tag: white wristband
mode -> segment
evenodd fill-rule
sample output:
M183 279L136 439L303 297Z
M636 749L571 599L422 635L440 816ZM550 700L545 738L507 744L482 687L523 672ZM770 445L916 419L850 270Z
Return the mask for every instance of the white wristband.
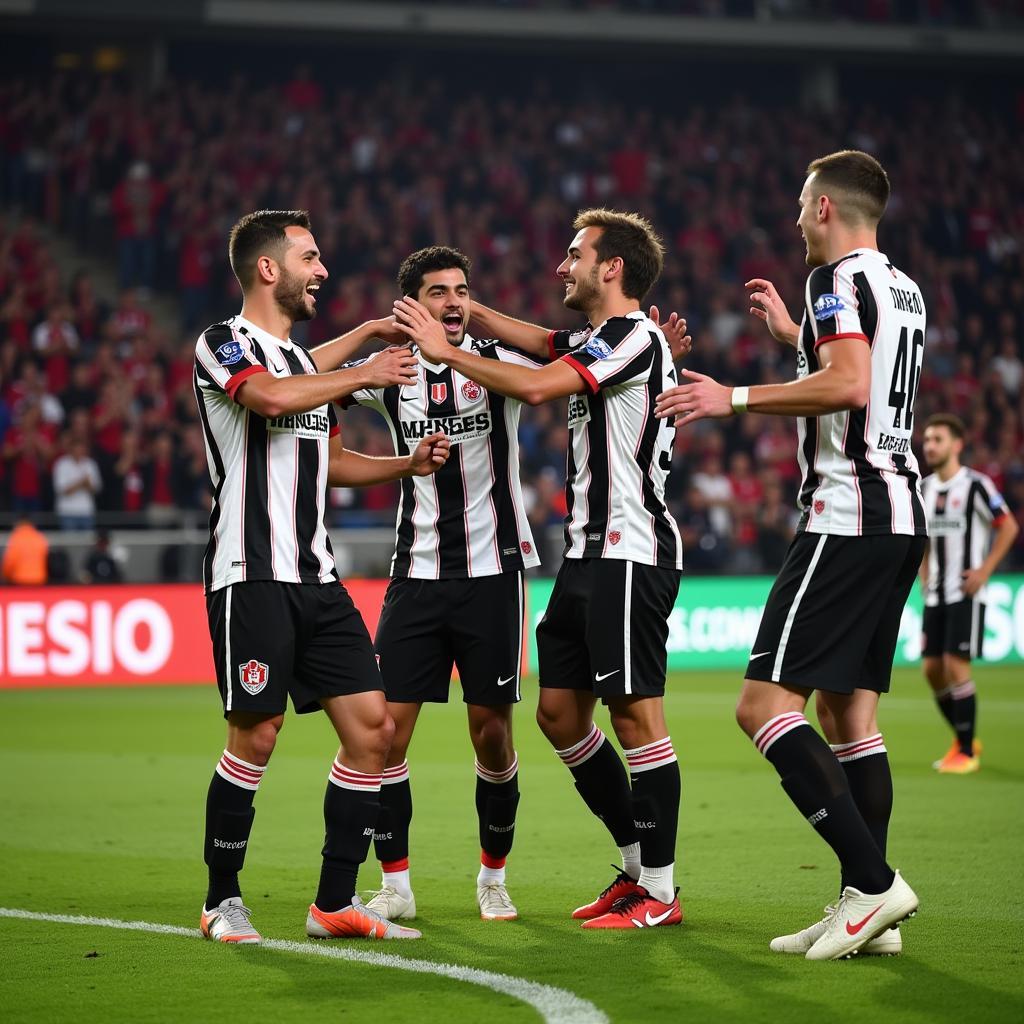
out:
M731 401L732 410L736 413L743 413L747 411L747 404L750 390L748 386L741 386L732 388Z

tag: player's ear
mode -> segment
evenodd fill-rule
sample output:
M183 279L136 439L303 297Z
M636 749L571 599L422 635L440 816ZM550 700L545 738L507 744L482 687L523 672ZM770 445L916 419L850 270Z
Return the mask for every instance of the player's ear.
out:
M270 256L262 256L257 259L256 266L256 271L258 280L264 283L271 284L276 282L278 277L278 265Z
M624 263L621 257L616 256L608 261L603 277L607 283L622 275Z

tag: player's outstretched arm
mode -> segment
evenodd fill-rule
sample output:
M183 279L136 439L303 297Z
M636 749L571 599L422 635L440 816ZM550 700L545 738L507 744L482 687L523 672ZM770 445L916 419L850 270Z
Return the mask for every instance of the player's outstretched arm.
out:
M278 378L268 372L255 373L242 382L234 395L239 403L266 418L307 412L363 389L412 384L417 378L417 359L409 347L394 347L375 353L364 362L352 367L318 374L296 375Z
M532 405L584 391L586 387L581 376L564 361L559 360L536 369L484 358L450 344L440 323L415 299L408 297L395 303L396 326L418 345L425 356L433 362L447 364L485 388Z
M747 411L786 416L818 416L844 410L862 408L868 401L871 375L870 348L861 337L828 342L819 346L818 355L822 368L804 378L786 383L737 388L724 386L708 376L683 369L679 374L691 382L667 390L657 397L655 412L658 417L678 416L677 426L705 418L720 418Z
M550 353L548 338L550 334L549 329L507 316L473 299L470 306L471 321L478 329L478 333L481 337L494 338L529 354L544 358L548 357Z
M343 448L339 434L332 438L329 447L328 485L333 486L361 487L393 481L411 476L428 476L442 467L450 455L450 440L442 433L434 433L423 438L409 456L389 457L373 457Z
M796 347L799 339L799 327L791 318L784 302L771 281L755 278L746 282L744 287L755 289L750 296L750 301L755 304L750 307L749 312L766 323L774 339Z
M329 340L309 352L319 373L322 373L337 369L350 360L364 345L373 340L380 340L392 345L402 345L406 343L404 336L395 329L393 316L365 322L339 337Z
M967 597L972 597L986 584L993 573L1012 546L1019 531L1017 519L1007 510L999 520L988 555L979 567L967 570L961 573L963 591Z

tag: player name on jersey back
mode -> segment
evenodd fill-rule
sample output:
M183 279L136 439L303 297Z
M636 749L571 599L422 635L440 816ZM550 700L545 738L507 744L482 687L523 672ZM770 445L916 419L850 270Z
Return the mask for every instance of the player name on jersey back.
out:
M540 565L529 524L519 476L518 428L521 402L488 391L476 382L449 367L430 363L419 355L419 378L414 386L361 390L351 400L380 412L388 426L396 454L407 455L423 437L439 431L448 435L452 445L449 461L430 477L410 477L402 480L391 576L421 579L451 579L481 577ZM526 354L489 340L478 340L466 335L460 347L485 357L534 368L542 364Z
M834 263L813 269L807 280L797 353L799 378L821 369L819 346L833 343L870 345L871 377L869 400L864 408L798 419L798 458L802 474L799 503L803 511L801 529L814 533L849 535L926 535L927 525L921 496L920 473L912 447L914 404L922 371L926 322L925 306L917 284L874 249L857 249Z

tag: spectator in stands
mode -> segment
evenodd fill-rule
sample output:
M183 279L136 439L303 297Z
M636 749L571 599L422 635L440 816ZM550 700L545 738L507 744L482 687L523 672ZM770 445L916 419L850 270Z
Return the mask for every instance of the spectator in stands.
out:
M66 453L57 458L53 466L53 488L55 500L55 508L63 530L89 530L95 526L96 498L102 488L102 482L99 467L90 454L85 440L76 437L72 439Z
M47 559L49 545L45 535L38 530L28 518L19 518L9 538L0 567L0 575L5 583L15 585L44 585L47 581Z
M16 413L14 425L5 434L3 449L5 477L9 490L11 508L17 512L39 512L48 507L49 483L49 470L54 453L56 431L52 425L44 422L37 405L25 400Z
M160 215L166 200L166 186L152 178L149 164L140 160L132 164L125 177L114 190L111 203L116 222L120 264L120 280L123 288L142 287L149 290L154 287L158 252L157 236Z
M95 545L86 557L82 574L82 582L89 584L112 584L121 583L123 579L121 568L111 552L110 537L109 532L104 529L99 529L96 534Z

